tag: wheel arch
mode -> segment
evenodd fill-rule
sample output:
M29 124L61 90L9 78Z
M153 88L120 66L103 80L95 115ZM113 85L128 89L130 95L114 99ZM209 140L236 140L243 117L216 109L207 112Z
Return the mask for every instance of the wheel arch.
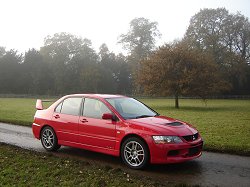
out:
M41 127L39 135L40 137L41 142L44 148L48 151L54 151L58 150L61 146L62 145L58 144L58 138L55 130L51 125L45 124ZM52 131L53 135L53 140L54 140L52 145L49 148L44 145L44 141L41 139L41 135L43 131L46 127L51 129L50 132L52 129L53 133Z
M49 127L52 128L56 135L57 136L55 129L51 126L47 124L45 124L45 126L44 124L40 130L39 135L39 139L41 139L41 134L43 130L45 127Z
M139 139L144 142L147 147L149 154L149 161L151 157L151 154L149 146L146 140L141 136L140 135L131 133L132 134L128 134L123 137L120 144L119 152L120 152L119 156L121 156L122 152L121 149L122 151L122 146L125 140L126 141L128 138L135 137Z

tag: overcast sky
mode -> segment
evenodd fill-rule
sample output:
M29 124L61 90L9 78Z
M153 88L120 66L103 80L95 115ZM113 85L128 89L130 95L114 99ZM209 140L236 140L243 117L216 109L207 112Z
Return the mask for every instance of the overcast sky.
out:
M38 49L43 45L44 38L48 35L52 35L57 32L68 32L91 40L96 51L102 43L106 43L110 50L117 53L121 51L121 46L116 42L119 35L128 31L129 27L129 22L136 17L144 17L152 21L157 21L159 25L158 28L162 34L162 38L158 41L158 45L175 39L182 38L189 24L190 18L202 8L213 8L224 7L232 13L240 12L249 18L250 16L250 0L88 0L0 0L0 25L0 46L4 46L8 49L16 49L21 52L27 51L30 47Z

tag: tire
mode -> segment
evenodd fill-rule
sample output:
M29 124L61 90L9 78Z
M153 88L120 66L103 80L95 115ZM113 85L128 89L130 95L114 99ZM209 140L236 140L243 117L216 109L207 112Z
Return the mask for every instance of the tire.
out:
M62 146L58 145L58 140L56 134L52 128L48 126L46 126L46 127L42 129L41 134L41 142L43 146L46 149L44 150L51 151L55 151L59 149Z
M124 163L129 167L133 169L141 169L145 168L148 163L149 159L149 151L147 146L145 142L140 139L136 137L132 137L125 140L122 145L121 152L121 156Z

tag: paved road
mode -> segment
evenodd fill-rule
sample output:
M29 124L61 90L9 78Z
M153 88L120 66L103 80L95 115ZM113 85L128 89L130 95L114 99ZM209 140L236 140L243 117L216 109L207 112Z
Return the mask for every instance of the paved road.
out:
M136 174L136 176L154 178L155 180L159 180L163 183L179 182L183 183L194 184L192 185L198 184L204 186L250 186L250 157L237 156L233 155L204 152L202 156L198 159L181 164L163 165L152 165L147 169L143 171L137 171L129 169L123 165L119 158L111 156L73 148L63 147L57 151L59 152L53 153L56 155L75 158L87 161L92 164L96 164L113 168L120 168L131 175ZM45 152L40 142L34 138L31 129L32 128L0 123L0 142L18 146L22 148L41 152Z

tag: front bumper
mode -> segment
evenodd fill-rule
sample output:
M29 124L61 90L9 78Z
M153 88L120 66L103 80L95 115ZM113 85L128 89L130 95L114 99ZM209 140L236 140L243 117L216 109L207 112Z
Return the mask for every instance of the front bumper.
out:
M201 156L202 152L203 142L201 138L199 138L195 141L191 142L184 142L180 144L157 144L153 143L150 145L152 145L150 150L151 156L151 163L176 163L183 162L197 158Z

